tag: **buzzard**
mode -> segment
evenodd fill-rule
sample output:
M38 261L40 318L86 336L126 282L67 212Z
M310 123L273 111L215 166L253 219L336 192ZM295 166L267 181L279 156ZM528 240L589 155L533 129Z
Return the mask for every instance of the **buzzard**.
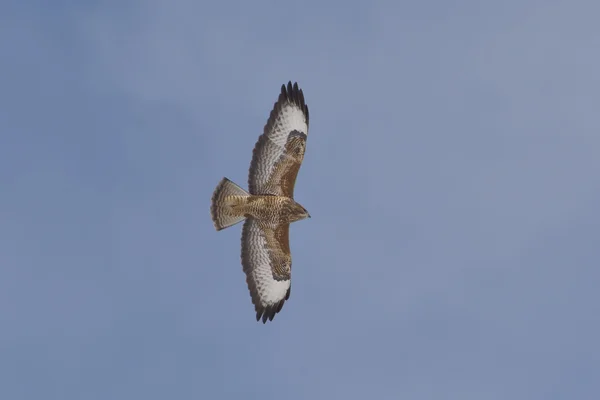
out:
M247 191L226 178L221 179L212 196L210 209L212 221L217 231L221 230L243 221L241 241L241 262L252 301L255 307L257 321L272 321L275 315L280 312L285 301L289 299L291 287L291 268L292 262L289 241L289 228L291 223L310 217L306 209L293 199L296 178L304 157L309 123L309 112L302 92L297 83L288 82L287 86L282 84L280 95L271 112L262 134L257 140L250 165Z

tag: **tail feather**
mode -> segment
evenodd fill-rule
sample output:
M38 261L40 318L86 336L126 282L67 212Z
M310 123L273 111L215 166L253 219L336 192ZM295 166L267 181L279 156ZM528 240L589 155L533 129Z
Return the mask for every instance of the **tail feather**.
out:
M212 196L210 210L212 220L216 230L218 231L239 223L245 219L245 215L238 212L232 207L239 204L241 200L249 196L249 193L227 178L223 178L216 187Z

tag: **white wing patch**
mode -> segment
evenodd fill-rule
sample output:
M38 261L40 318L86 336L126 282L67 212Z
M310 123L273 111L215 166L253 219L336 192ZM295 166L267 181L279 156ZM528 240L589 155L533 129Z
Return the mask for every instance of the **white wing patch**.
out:
M253 279L256 284L262 306L266 308L275 305L285 298L287 291L290 287L291 280L277 281L273 279L270 268L266 269L266 268L259 267L252 272Z
M278 147L283 149L287 141L289 133L295 130L305 134L308 134L308 125L303 110L298 105L291 103L287 103L281 107L281 109L276 118L271 131L268 135L269 140Z
M284 303L289 297L291 283L290 279L277 281L273 277L272 265L266 239L262 229L254 218L250 217L244 223L242 234L242 263L243 269L248 279L246 279L252 300L255 307L257 321L262 318L264 324L267 319L272 320L276 313L280 311Z

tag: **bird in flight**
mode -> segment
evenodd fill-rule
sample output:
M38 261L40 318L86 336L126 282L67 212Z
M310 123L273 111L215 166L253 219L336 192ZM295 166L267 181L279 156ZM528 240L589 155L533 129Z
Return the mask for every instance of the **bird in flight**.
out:
M304 157L309 124L309 111L304 99L303 91L290 81L287 85L282 85L281 92L265 126L255 145L250 165L247 191L225 177L218 184L212 195L210 211L214 227L218 231L244 221L241 240L241 262L252 301L255 307L257 321L271 321L290 297L292 260L289 242L289 228L291 223L310 217L308 211L293 199L296 178Z

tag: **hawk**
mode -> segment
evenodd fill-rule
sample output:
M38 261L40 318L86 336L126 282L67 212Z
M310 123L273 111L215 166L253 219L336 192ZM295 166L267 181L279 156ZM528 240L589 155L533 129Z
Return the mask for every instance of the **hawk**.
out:
M293 199L296 178L304 157L309 124L309 112L302 92L297 83L288 82L287 86L282 84L281 92L265 126L255 145L250 165L247 191L225 177L218 184L212 195L210 211L214 227L218 231L244 221L241 238L241 261L252 301L255 307L257 321L272 321L290 295L292 261L289 240L289 228L291 223L311 217L306 209Z

